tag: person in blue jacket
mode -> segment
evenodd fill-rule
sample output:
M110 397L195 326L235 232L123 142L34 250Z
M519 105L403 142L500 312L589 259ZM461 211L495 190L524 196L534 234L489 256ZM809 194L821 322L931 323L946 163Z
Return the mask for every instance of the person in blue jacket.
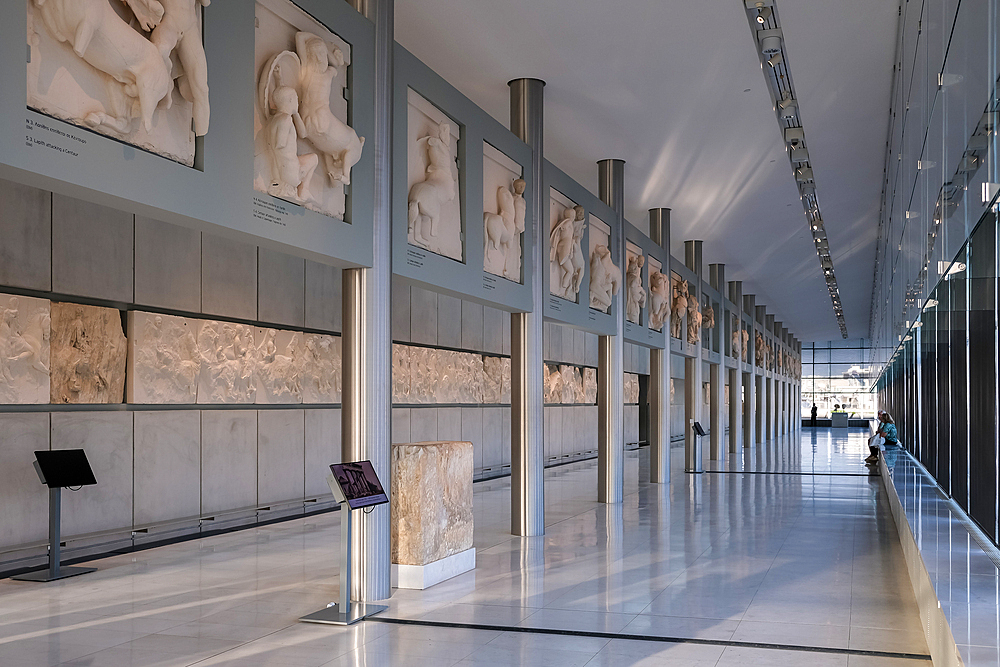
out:
M885 462L890 473L895 464L900 448L898 437L898 433L892 417L888 412L883 412L880 418L880 424L878 434L884 438Z

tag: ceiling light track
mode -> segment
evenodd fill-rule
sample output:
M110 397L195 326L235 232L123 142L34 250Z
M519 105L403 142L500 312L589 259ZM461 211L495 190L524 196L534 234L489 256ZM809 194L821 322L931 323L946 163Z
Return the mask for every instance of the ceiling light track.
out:
M799 113L798 102L796 97L784 48L783 36L775 5L774 0L744 0L748 21L757 44L762 69L773 102L777 120L785 141L791 169L798 187L809 230L813 237L823 276L826 282L834 312L843 338L848 336L843 307L818 198L811 160Z

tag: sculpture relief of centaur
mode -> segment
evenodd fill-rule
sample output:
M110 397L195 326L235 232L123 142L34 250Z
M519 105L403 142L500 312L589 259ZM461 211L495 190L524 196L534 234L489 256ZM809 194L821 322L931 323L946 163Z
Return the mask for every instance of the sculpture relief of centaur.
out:
M453 201L457 193L455 179L452 172L451 141L451 132L449 123L443 122L438 125L437 135L429 135L419 140L417 145L426 141L428 164L425 173L425 180L416 183L410 188L408 200L408 231L415 244L429 248L432 237L436 237L440 220L442 204Z

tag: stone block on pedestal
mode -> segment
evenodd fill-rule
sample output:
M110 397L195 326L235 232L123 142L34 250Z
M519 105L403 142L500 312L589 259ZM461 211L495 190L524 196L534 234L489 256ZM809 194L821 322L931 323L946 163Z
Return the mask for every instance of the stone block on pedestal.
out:
M392 445L391 502L392 583L394 587L423 589L475 568L475 550L473 546L473 445L469 442L417 442Z

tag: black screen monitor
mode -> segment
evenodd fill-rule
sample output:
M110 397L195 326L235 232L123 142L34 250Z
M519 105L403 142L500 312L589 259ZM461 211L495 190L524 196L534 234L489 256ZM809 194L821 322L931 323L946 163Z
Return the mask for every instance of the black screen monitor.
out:
M695 421L693 425L693 429L695 434L700 437L707 435L707 434L699 422Z
M331 470L350 508L355 509L387 503L388 499L370 461L363 461L330 465Z
M74 487L97 484L97 481L89 463L84 450L80 449L65 450L35 451L36 462L44 482L50 488Z

